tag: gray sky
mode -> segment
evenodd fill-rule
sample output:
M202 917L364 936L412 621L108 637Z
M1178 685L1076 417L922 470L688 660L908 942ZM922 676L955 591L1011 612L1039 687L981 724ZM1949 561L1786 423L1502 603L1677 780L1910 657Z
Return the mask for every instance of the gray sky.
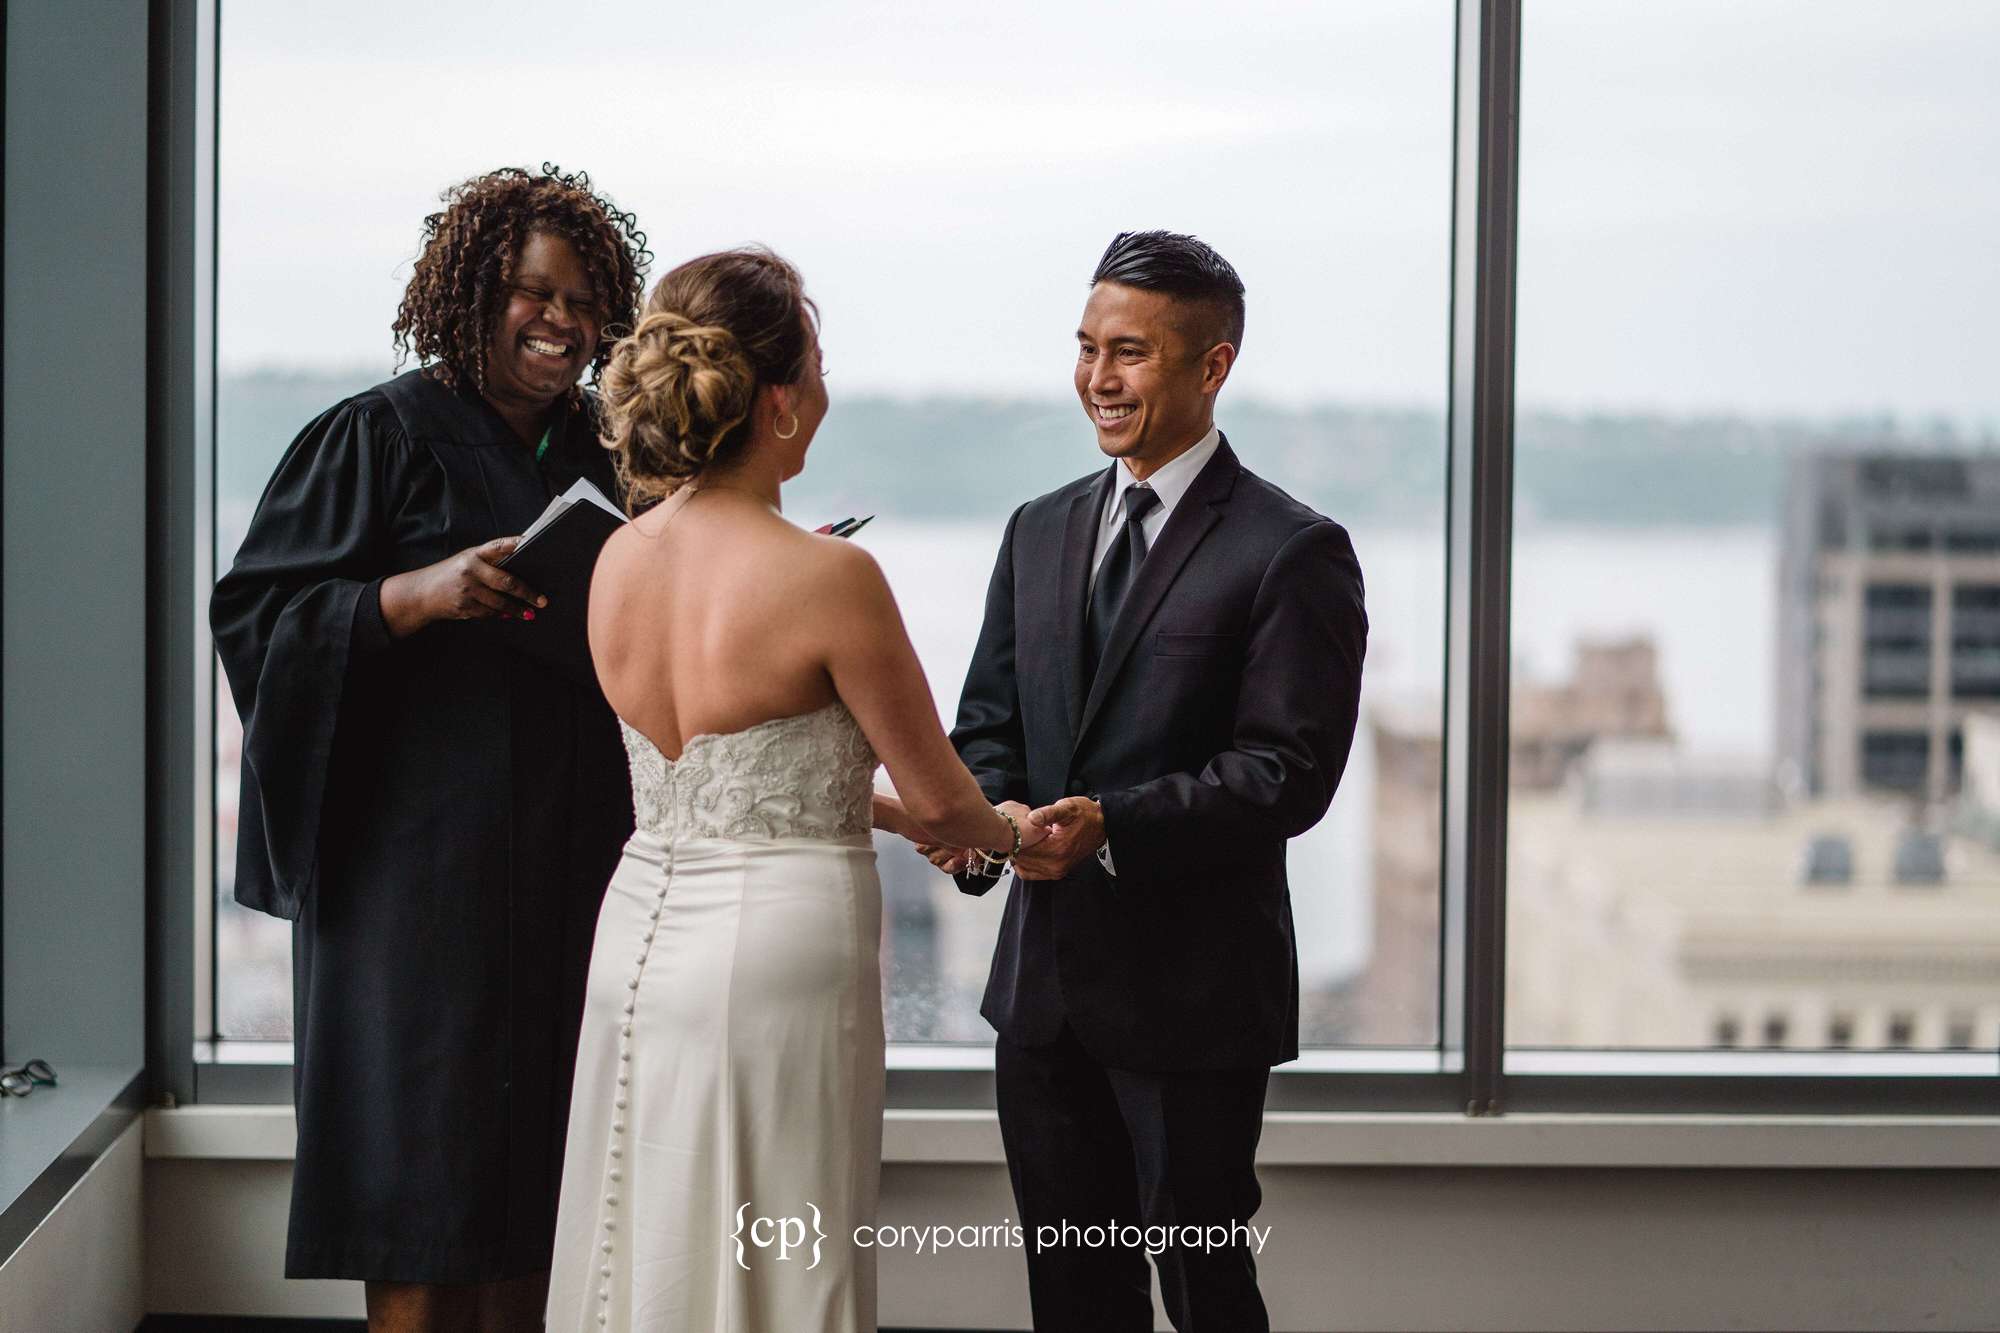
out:
M1115 230L1160 225L1202 234L1235 262L1249 286L1249 331L1231 392L1290 402L1333 400L1442 406L1447 305L1452 8L1445 0L966 4L569 5L552 33L543 6L369 1L332 7L232 4L224 11L220 332L223 367L380 364L423 218L443 185L501 163L583 167L649 231L657 272L703 249L761 239L798 262L822 307L833 392L1065 394L1087 272ZM2000 426L2000 263L2000 101L1986 87L2000 57L2000 3L1743 0L1661 6L1630 0L1534 0L1525 39L1519 397L1525 404L1824 415L1880 411Z

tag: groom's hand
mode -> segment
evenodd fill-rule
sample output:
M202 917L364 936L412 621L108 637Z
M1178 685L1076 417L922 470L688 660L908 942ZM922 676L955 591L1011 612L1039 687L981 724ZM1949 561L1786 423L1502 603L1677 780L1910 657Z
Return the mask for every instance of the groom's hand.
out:
M1014 860L1014 868L1022 879L1034 881L1059 879L1068 874L1075 865L1092 856L1105 841L1103 814L1099 803L1087 797L1066 797L1030 813L1029 821L1048 830L1047 837L1032 847L1023 850Z

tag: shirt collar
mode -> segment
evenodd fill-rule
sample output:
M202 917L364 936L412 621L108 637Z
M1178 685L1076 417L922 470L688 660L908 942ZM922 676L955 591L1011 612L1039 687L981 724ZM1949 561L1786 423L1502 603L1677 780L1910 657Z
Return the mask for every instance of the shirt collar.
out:
M1193 446L1155 471L1145 482L1159 495L1161 514L1169 514L1189 488L1198 474L1215 453L1220 443L1220 429L1213 427ZM1105 522L1122 522L1124 517L1123 494L1134 482L1124 462L1120 460L1114 467L1114 484L1105 515Z

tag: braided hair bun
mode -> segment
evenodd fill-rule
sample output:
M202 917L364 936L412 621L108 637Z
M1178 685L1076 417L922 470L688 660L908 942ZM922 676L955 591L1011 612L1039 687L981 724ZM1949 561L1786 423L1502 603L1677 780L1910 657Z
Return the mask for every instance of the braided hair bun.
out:
M647 508L708 472L730 468L749 441L751 412L759 386L797 383L810 353L809 322L814 312L796 268L765 248L749 247L703 256L672 269L655 285L636 327L614 347L600 380L604 419L603 445L614 452L616 467L633 511Z

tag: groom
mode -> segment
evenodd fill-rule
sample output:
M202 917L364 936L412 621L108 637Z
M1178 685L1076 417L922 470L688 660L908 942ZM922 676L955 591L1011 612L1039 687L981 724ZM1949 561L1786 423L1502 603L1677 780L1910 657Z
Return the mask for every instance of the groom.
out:
M1247 1224L1261 1198L1253 1167L1269 1067L1297 1056L1297 966L1285 863L1286 840L1313 827L1328 809L1352 744L1367 628L1361 573L1345 530L1246 469L1213 424L1215 404L1243 341L1244 285L1223 257L1194 237L1158 231L1119 234L1099 261L1077 334L1076 390L1111 466L1025 504L1009 519L952 739L991 800L1022 799L1054 834L1018 858L981 1012L995 1028L998 1112L1025 1240L1035 1329L1143 1333L1153 1325L1144 1251L1081 1246L1075 1232L1095 1224L1189 1227ZM1170 1245L1155 1256L1169 1317L1181 1333L1269 1328L1242 1227L1219 1249ZM974 895L996 882L965 870L967 855L941 848L932 857Z

